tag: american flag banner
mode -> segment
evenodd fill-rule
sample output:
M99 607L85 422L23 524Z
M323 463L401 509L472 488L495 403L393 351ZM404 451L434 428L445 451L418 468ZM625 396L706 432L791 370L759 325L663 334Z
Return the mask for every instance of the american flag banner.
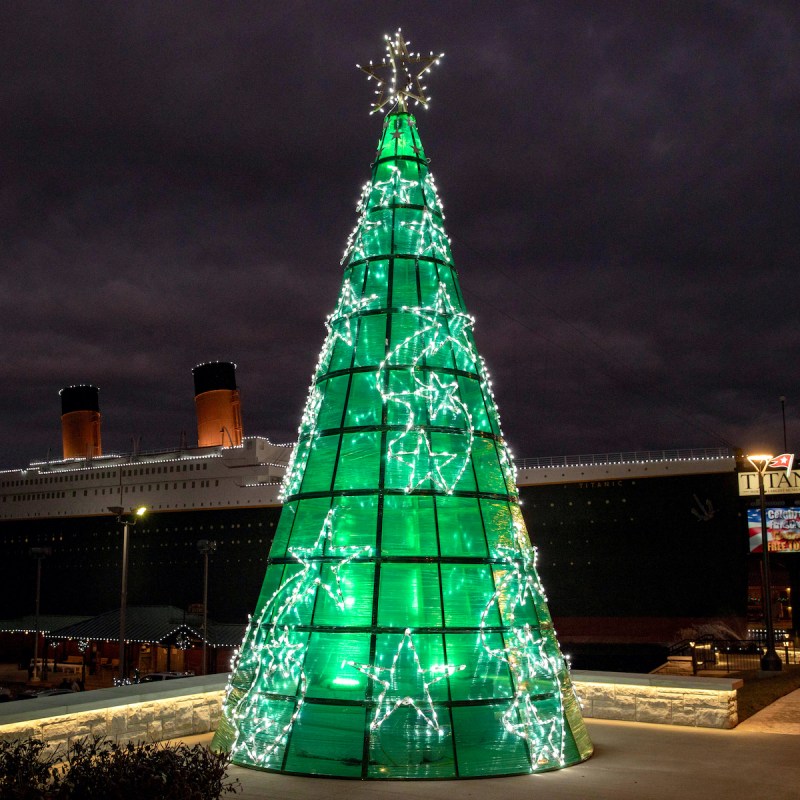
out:
M800 508L792 507L788 508L767 508L767 524L768 546L770 552L795 552L800 553ZM761 514L759 509L748 509L749 548L751 553L758 553L762 552Z

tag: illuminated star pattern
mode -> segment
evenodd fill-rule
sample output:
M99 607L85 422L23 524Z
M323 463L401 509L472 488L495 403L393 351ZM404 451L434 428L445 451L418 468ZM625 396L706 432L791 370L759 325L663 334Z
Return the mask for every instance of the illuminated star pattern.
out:
M388 35L384 36L386 44L386 57L377 65L370 61L368 66L357 65L370 79L374 79L378 85L376 102L372 103L372 114L385 107L392 108L396 105L405 111L407 98L425 106L429 105L429 99L426 93L426 87L421 84L421 79L445 54L434 55L432 51L429 56L422 56L418 53L409 53L407 44L399 28L393 38Z
M236 735L231 748L231 754L242 753L250 762L269 765L285 741L304 705L308 681L303 665L307 645L303 634L293 639L293 627L300 621L299 609L322 591L330 597L339 611L344 611L348 604L344 594L341 570L359 556L371 556L372 547L333 547L335 512L332 508L327 514L313 546L289 548L288 552L303 568L284 581L263 606L257 618L251 620L243 642L237 668L229 680L225 693L228 699L236 692L238 701L225 704L225 714L234 724ZM287 691L286 680L298 686L288 720L270 714L263 701L264 694ZM323 564L329 564L333 578L330 584L321 578Z
M406 629L397 650L391 667L382 667L348 661L347 664L359 670L382 687L376 702L376 710L370 725L373 731L379 729L390 716L403 706L413 709L419 719L429 728L437 732L441 731L435 707L430 692L431 686L456 672L464 669L466 665L438 665L425 669L421 666L410 629Z
M386 404L398 404L405 410L405 429L388 437L387 458L407 468L406 492L412 492L430 480L434 488L451 494L469 465L475 435L472 414L458 394L458 384L451 374L423 367L427 360L446 348L468 364L476 364L478 357L471 339L472 318L456 309L443 282L439 282L432 305L407 308L403 310L419 318L417 329L390 352L381 364L376 377L376 385ZM457 451L439 451L433 445L430 431L426 426L447 414L447 427L461 444ZM413 379L413 389L392 390L384 376L386 371L406 362L409 352L417 353L408 368ZM427 419L419 418L414 400L423 400Z

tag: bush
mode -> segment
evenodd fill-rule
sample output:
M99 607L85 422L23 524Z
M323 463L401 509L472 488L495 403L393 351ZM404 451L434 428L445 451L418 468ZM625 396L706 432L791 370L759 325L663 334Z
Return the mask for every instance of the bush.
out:
M216 800L223 794L240 790L239 780L226 782L228 761L227 756L211 752L203 746L169 745L158 743L132 743L121 745L107 739L96 737L74 740L63 757L59 751L45 751L46 744L39 740L0 742L0 800L82 800L98 797L138 800L144 797L165 798L172 800Z
M26 740L0 741L0 800L37 800L48 797L47 789L55 779L54 770L54 755L43 755L46 745L41 740L30 739Z

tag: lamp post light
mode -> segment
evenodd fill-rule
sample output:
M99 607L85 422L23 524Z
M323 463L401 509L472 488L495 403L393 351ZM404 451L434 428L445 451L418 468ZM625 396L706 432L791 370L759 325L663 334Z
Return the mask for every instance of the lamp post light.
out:
M41 571L42 559L51 555L52 551L50 547L32 547L29 552L32 557L36 558L37 562L35 605L35 633L33 663L33 670L31 677L31 682L41 682L38 660L40 629L40 605L41 583ZM44 655L46 660L46 651Z
M782 670L782 662L775 649L775 639L772 615L770 564L769 557L769 545L765 501L764 475L774 460L772 455L753 455L747 457L758 474L759 493L762 541L763 603L766 633L766 651L761 659L760 665L762 670L778 672Z
M783 443L784 451L788 450L787 436L786 429L786 422L785 405L786 397L782 395L778 398L781 404L782 421L783 439Z
M83 639L78 641L78 648L81 654L82 660L81 687L82 692L85 688L86 672L86 652L90 644L88 640Z
M135 525L136 521L146 513L147 508L143 506L126 513L124 508L120 506L107 507L111 513L116 515L117 522L123 526L122 566L120 612L119 657L119 684L123 683L126 676L125 663L125 637L127 600L128 556L129 526Z
M203 539L197 542L198 551L204 556L204 573L203 596L203 618L202 633L203 637L202 650L202 674L207 675L207 631L208 611L207 607L208 589L209 555L213 553L216 549L217 545L216 541Z

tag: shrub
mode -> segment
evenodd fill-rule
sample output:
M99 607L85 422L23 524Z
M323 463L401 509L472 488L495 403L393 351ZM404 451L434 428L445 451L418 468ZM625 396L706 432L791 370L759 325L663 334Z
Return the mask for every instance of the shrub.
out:
M8 741L0 740L0 800L38 800L47 796L46 791L54 780L53 769L54 757L52 753L44 753L46 746L43 741L35 739Z
M228 761L225 755L211 752L203 746L171 745L160 743L130 743L121 745L111 740L96 737L75 740L67 750L65 760L59 753L45 750L45 744L39 740L33 740L0 743L0 800L83 800L96 797L138 800L144 797L163 798L168 797L172 800L216 800L224 793L237 792L240 788L239 780L226 782Z

